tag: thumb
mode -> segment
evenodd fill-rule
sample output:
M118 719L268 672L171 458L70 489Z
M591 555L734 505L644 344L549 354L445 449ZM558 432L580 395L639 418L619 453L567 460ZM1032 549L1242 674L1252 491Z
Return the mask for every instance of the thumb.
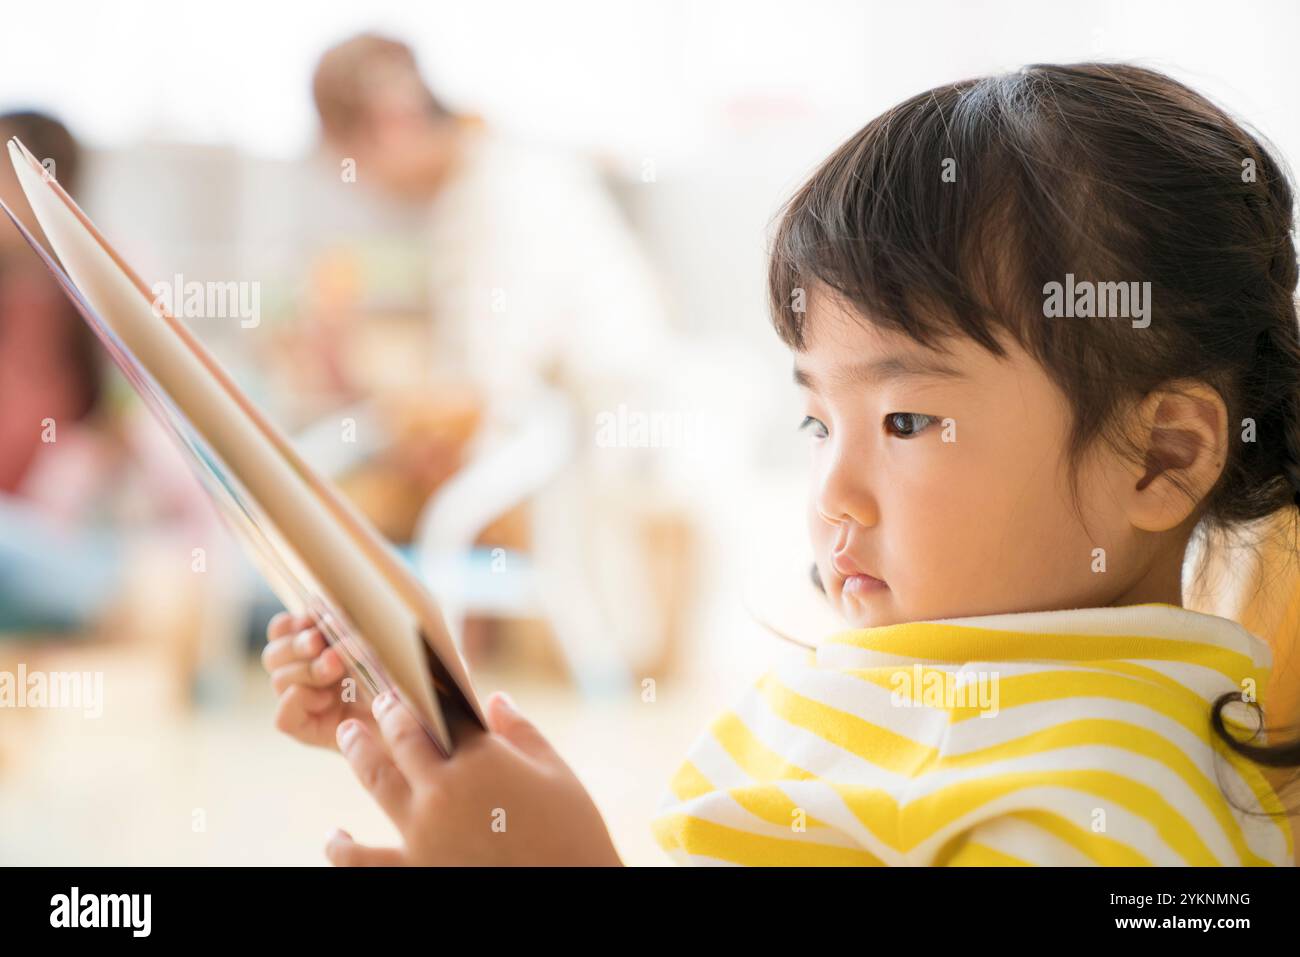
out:
M487 713L488 726L490 731L503 737L514 746L526 754L536 758L554 757L554 752L549 743L537 728L516 709L513 701L507 693L498 691L489 699Z
M325 851L327 859L336 867L385 867L400 866L405 862L401 852L395 849L369 847L355 842L349 833L341 829L335 828L328 837Z

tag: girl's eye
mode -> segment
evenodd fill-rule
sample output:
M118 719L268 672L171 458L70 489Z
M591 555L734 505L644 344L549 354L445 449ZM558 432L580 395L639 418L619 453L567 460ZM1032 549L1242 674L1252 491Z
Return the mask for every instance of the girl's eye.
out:
M910 438L924 431L929 425L935 421L934 417L918 413L900 412L895 412L887 415L884 422L887 431L899 438Z
M828 436L828 431L825 425L819 420L811 416L805 416L799 427L799 431L807 431L811 429L815 438L824 438Z

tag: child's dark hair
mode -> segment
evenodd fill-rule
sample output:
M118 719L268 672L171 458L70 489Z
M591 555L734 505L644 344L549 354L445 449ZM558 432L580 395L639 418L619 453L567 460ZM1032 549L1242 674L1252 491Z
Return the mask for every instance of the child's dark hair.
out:
M1257 138L1202 96L1161 73L1130 64L1031 65L1013 73L942 86L907 100L870 122L833 153L784 207L775 232L768 280L774 325L788 347L803 349L806 298L825 290L873 324L938 349L950 334L973 339L1000 356L999 333L1006 333L1039 361L1073 406L1069 453L1075 461L1097 438L1128 454L1142 454L1121 429L1122 412L1135 400L1183 379L1204 382L1217 390L1227 406L1230 444L1222 476L1198 507L1205 533L1225 533L1300 504L1300 338L1296 306L1297 265L1292 188L1282 167ZM1150 281L1151 322L1143 329L1123 319L1045 319L1044 287L1069 275L1096 283ZM1225 731L1221 711L1237 694L1217 700L1210 719L1217 734L1239 753L1272 766L1300 765L1300 742L1266 746L1236 740Z
M81 150L75 137L63 123L54 117L38 111L20 110L0 114L0 140L16 136L51 172L65 189L75 193L82 163ZM75 417L81 420L92 413L100 399L103 386L102 351L92 330L79 315L73 305L59 296L59 318L64 330L61 335L65 343L64 357L74 372L78 393ZM27 263L28 253L22 249L23 262ZM0 274L8 265L0 261Z

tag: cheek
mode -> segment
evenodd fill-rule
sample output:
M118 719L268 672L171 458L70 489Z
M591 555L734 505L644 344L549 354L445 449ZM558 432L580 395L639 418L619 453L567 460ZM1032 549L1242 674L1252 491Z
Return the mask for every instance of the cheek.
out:
M913 617L934 618L1003 611L1015 606L1015 596L1024 591L1026 577L1042 560L1025 554L1023 537L1032 514L1034 524L1053 529L1059 520L1054 511L1049 517L1040 501L1042 476L1024 460L984 454L990 450L973 442L934 449L922 468L920 463L882 484L880 494L882 525L879 530L882 566L896 597L905 603Z
M1089 543L1061 485L1053 480L1051 463L1023 460L1016 465L954 483L937 506L926 514L912 511L913 546L926 554L927 568L916 569L922 576L922 587L943 605L953 602L956 614L981 614L1023 609L1044 602L1066 601L1089 583Z
M980 507L980 496L968 482L943 469L933 469L924 473L886 483L880 494L882 525L878 530L881 567L895 593L927 605L927 595L949 593L957 583L968 578L966 569L980 566L979 554L983 549L982 536L986 530Z

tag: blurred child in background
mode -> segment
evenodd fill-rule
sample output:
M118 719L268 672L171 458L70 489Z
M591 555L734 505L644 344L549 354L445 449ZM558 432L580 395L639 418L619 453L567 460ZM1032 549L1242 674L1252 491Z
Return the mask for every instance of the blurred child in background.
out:
M121 380L105 374L102 349L93 332L15 228L0 225L0 638L114 635L157 646L172 675L177 701L187 700L212 649L206 646L240 613L230 598L229 564L216 558L229 547L213 512L163 431L125 389L115 397L112 386ZM59 120L35 111L0 114L0 138L18 137L65 189L77 194L83 158L75 138ZM29 208L14 175L0 176L0 190L7 205L19 216ZM194 569L196 549L212 560L212 572L199 578ZM27 218L38 240L44 239L31 216Z

